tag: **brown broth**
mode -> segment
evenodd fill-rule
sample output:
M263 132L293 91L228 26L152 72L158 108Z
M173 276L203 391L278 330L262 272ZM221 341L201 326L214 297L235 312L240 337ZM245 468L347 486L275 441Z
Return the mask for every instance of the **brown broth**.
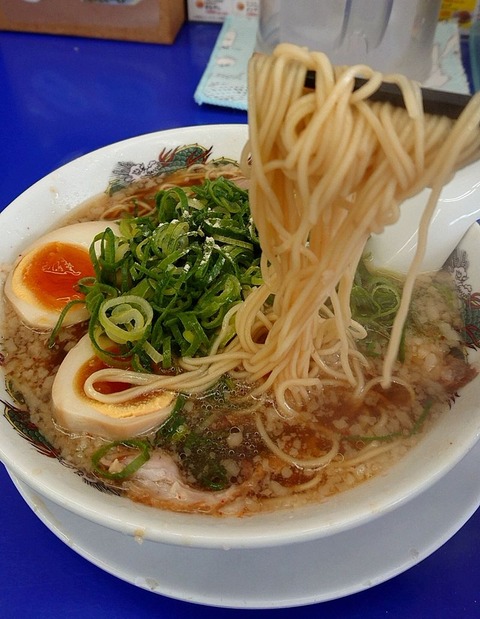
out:
M223 383L210 393L189 399L185 412L190 430L188 441L181 437L181 427L172 441L160 436L157 427L147 438L159 444L148 463L133 477L125 481L107 480L102 481L134 500L166 509L238 515L321 500L353 487L390 467L420 440L422 434L448 406L460 387L473 378L475 373L466 361L459 333L463 330L460 305L448 303L439 291L444 286L454 288L448 274L442 273L432 277L422 277L418 283L412 309L414 317L405 333L405 362L396 364L395 375L399 379L387 391L376 385L363 399L356 398L341 383L312 393L308 404L293 421L281 418L270 396L261 402L249 395L252 387L246 381L233 380L231 390ZM75 435L57 426L52 415L51 389L54 376L64 356L86 330L86 324L62 329L52 351L47 346L48 335L24 326L6 301L3 331L4 367L10 392L22 393L22 406L47 441L55 446L61 459L84 472L87 478L97 479L91 461L92 454L106 441L86 434ZM317 468L299 466L282 458L266 446L258 425L259 416L267 434L279 449L296 459L302 460L321 457L338 440L338 452L328 465ZM97 217L119 199L101 196L69 218L69 223ZM105 457L104 464L113 470L120 469L136 455L137 451L128 446L119 446ZM201 477L207 475L215 482L215 466L222 469L222 489L206 488ZM381 358L372 358L369 373L372 377L381 373ZM143 191L142 201L148 202L153 192L150 186ZM164 482L167 475L178 480L177 485Z

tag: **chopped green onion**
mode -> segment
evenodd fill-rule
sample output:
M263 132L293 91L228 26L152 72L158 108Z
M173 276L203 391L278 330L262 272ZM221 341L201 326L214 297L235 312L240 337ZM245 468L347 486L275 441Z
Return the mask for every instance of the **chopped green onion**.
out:
M91 247L90 253L95 272L95 278L85 278L82 289L90 316L89 336L98 354L111 365L122 367L128 361L143 371L152 371L152 362L170 369L178 356L195 356L208 354L222 324L224 317L232 306L242 301L252 288L262 284L260 265L260 247L251 217L247 192L225 178L205 180L201 185L187 188L176 187L158 192L155 198L156 209L151 215L139 217L129 216L120 222L120 236L116 237L110 229L95 238L96 248ZM103 334L120 347L115 352L102 345Z
M150 458L150 446L147 441L138 440L130 439L132 440L116 441L112 442L98 449L93 455L91 459L94 472L98 475L104 478L114 480L123 480L129 478L141 468ZM101 464L101 460L110 452L120 446L123 446L139 450L139 454L131 461L119 472L110 472Z
M121 344L128 342L134 342L145 338L150 327L153 317L153 310L150 304L144 298L133 295L125 295L101 302L98 312L98 319L106 334L112 341Z
M400 304L402 289L401 282L393 277L388 277L369 271L364 262L360 260L355 277L351 293L350 302L353 319L360 323L367 332L366 338L358 343L368 356L379 356L381 352L381 342L386 343L389 339L395 316Z

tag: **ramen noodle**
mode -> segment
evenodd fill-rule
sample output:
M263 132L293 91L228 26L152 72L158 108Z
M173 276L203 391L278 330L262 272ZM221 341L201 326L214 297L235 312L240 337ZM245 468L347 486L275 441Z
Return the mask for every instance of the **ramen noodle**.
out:
M371 478L398 460L451 402L461 387L475 376L463 344L461 304L449 273L418 274L429 223L440 189L456 170L478 156L480 108L475 98L458 121L424 115L418 86L400 76L383 76L366 67L333 68L324 55L283 44L269 57L255 56L250 63L249 137L239 166L224 160L194 167L93 199L69 220L66 235L88 245L93 271L80 274L70 301L53 327L40 328L52 313L41 311L29 316L29 294L20 291L44 246L54 265L49 271L68 270L61 230L40 241L8 272L3 349L8 386L55 454L100 487L161 508L234 516L321 500ZM433 187L419 231L419 250L406 277L370 271L364 251L369 236L397 220L399 203L427 186ZM383 79L398 83L403 92L406 110L367 100ZM304 88L308 70L316 72L316 89ZM355 75L367 78L366 85L354 92ZM74 315L87 307L87 319ZM84 224L96 220L94 232Z

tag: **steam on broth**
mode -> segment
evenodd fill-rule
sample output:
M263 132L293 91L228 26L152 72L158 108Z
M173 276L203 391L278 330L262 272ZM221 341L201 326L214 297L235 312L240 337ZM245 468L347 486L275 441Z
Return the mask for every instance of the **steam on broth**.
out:
M16 309L17 300L41 306L14 282L15 265L6 281L4 364L10 393L20 393L29 417L61 458L107 487L140 502L171 510L238 515L322 500L384 471L412 448L475 373L466 357L461 306L450 273L417 274L414 267L406 277L371 271L363 249L370 233L393 221L401 200L433 182L433 205L439 184L457 167L478 154L479 144L458 124L422 116L413 84L401 80L408 111L367 103L369 88L378 85L379 74L367 71L371 86L352 97L354 69L334 70L324 56L281 45L272 57L251 62L250 139L240 166L228 160L193 166L174 175L134 184L111 195L99 196L77 210L65 225L94 221L102 221L101 230L91 235L87 244L95 276L80 277L70 304L53 330ZM316 70L318 91L304 91L305 70ZM276 110L264 105L277 92L288 93ZM89 319L69 320L77 306L87 307ZM62 273L74 267L60 260L51 271ZM428 223L420 231L420 246Z

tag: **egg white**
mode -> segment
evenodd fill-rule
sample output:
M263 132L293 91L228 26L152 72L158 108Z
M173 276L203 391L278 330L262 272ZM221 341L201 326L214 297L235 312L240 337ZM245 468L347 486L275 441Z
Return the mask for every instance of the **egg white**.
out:
M22 252L8 276L5 285L4 291L6 296L22 321L32 327L46 330L51 329L56 325L61 310L50 309L40 305L35 295L23 281L24 272L38 251L47 244L54 242L59 242L83 248L88 250L95 236L109 227L115 234L119 236L119 226L113 222L101 221L92 221L73 224L52 231L39 238ZM88 318L88 312L83 304L76 304L68 312L63 323L66 326L78 323Z
M83 374L82 369L95 355L88 333L70 350L60 366L52 386L52 396L55 420L59 426L73 433L86 433L99 436L111 440L119 440L144 434L161 424L172 411L176 398L176 394L168 391L158 390L129 403L115 404L98 401L87 396L77 379L79 373Z

